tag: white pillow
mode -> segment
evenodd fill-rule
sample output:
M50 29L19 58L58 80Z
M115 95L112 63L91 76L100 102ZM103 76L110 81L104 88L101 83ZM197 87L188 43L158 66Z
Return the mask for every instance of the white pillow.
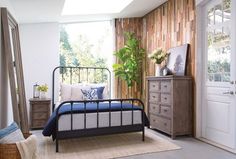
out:
M70 101L71 99L71 89L72 91L71 87L73 87L69 84L67 84L61 83L61 88L60 92L61 100L60 99L61 102L66 101Z
M81 90L81 89L85 90L89 90L92 88L88 85L78 84L74 85L72 85L71 90L71 100L83 100L83 94Z
M81 90L81 89L86 90L90 90L92 88L100 87L104 87L103 95L103 99L108 99L109 97L109 92L107 83L93 83L87 84L89 83L83 84L81 83L77 84L73 84L73 85L61 83L61 88L60 95L61 99L60 102L74 100L83 100L83 94Z

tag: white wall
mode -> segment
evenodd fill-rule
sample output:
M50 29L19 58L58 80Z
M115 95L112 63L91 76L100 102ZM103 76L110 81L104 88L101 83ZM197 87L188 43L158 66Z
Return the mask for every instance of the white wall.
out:
M17 20L18 18L16 14L15 15L15 11L12 6L10 2L10 0L0 0L0 7L6 7L12 16Z
M49 88L48 97L51 97L52 81L52 72L55 67L59 65L59 23L37 23L35 24L22 24L19 26L20 32L20 37L22 56L23 69L24 73L24 78L26 95L26 99L29 106L29 101L28 103L29 98L32 98L33 94L33 86L36 82L39 84L48 84ZM28 106L28 112L29 108Z

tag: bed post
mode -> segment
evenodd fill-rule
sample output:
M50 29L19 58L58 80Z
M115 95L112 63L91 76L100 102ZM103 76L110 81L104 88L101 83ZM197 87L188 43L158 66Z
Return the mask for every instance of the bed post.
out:
M142 130L142 140L144 142L145 141L145 126L144 126L145 124L143 123L143 130ZM143 121L144 122L144 121Z
M145 130L143 128L142 133L142 141L145 141Z
M58 139L59 141L58 136L58 127L59 113L59 109L57 109L56 112L56 131L55 135L56 145L56 152L60 151L59 150Z
M141 103L142 107L142 141L145 141L145 116L144 107L144 103L140 100L138 101Z
M59 67L61 66L57 67L53 70L52 81L52 113L54 111L55 107L55 98L54 100L55 97L55 93L54 95L55 91L55 71L59 68L61 68Z
M59 147L58 143L58 139L56 137L56 152L58 152Z
M144 106L143 104L142 115L142 125L143 123L142 127L143 126L142 130L143 128L142 133L142 140L144 143L145 139L145 121L144 117L145 115L144 110Z

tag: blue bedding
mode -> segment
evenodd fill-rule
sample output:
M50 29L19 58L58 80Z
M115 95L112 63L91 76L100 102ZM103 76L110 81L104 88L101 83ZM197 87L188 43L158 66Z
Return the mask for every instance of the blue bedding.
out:
M47 123L44 128L43 132L42 132L44 136L53 136L53 138L55 137L56 129L56 110L55 110L49 119ZM97 103L87 103L86 106L86 110L85 109L85 105L82 103L74 103L73 106L73 113L84 113L85 110L86 112L86 113L90 113L97 112ZM59 111L59 115L68 114L72 113L71 112L71 107L69 103L67 103L60 107ZM141 110L141 108L137 106L133 106L133 108L132 109L132 104L128 103L123 103L122 105L122 109L123 111L132 110ZM109 105L109 103L105 103L99 103L99 112L106 112L110 110ZM111 111L120 111L121 109L121 104L119 103L111 103ZM149 126L149 122L147 117L145 114L145 126Z

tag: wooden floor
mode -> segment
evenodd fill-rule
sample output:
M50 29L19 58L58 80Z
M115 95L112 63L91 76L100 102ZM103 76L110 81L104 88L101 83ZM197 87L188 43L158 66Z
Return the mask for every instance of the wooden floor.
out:
M166 139L170 140L174 143L182 147L183 148L179 150L169 151L158 153L153 153L141 155L139 155L121 158L124 159L236 159L236 154L233 154L229 152L216 147L210 145L190 137L185 137L177 138L176 140L172 140L169 138L157 132L154 132L159 136L163 137Z

